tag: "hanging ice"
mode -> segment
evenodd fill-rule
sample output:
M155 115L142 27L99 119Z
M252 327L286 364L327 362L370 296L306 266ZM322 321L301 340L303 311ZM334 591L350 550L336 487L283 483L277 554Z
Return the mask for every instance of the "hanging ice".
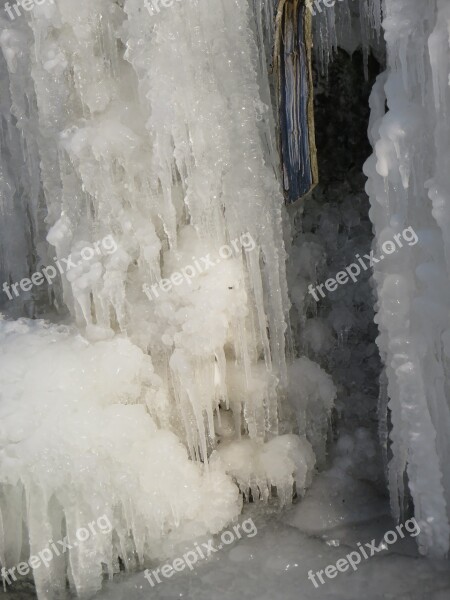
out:
M382 254L382 245L408 227L413 227L419 242L406 251L400 251L385 261L374 266L378 301L379 346L386 368L392 425L391 438L392 457L389 463L389 480L393 513L399 519L403 513L408 489L412 497L415 513L422 531L418 542L422 551L445 555L449 548L450 472L448 467L450 422L449 389L450 374L449 329L450 288L449 283L450 180L449 175L450 145L450 94L449 85L450 63L450 7L447 0L386 0L383 26L387 45L388 69L378 79L371 97L372 116L369 131L375 154L366 162L365 171L369 178L367 189L371 199L371 216L376 232L375 255Z
M246 3L223 0L185 0L153 12L140 0L60 0L39 5L13 22L2 16L0 70L7 94L0 105L2 129L0 170L2 277L9 286L49 264L62 265L69 257L75 264L62 279L2 300L7 315L47 316L56 307L70 327L21 320L0 322L3 358L0 373L2 404L0 563L14 565L29 547L32 552L73 531L104 512L114 525L112 534L70 551L68 563L57 561L35 581L42 599L65 586L66 569L72 586L80 595L92 593L101 585L102 563L109 575L118 570L117 555L129 569L149 558L170 553L172 546L190 537L219 530L239 513L241 500L231 477L246 491L267 500L276 484L281 505L291 501L295 479L300 494L310 480L315 456L306 437L279 436L281 418L286 415L287 375L285 348L288 304L282 222L283 198L276 175L277 164L264 43L256 36L262 15L270 15L271 3L252 14ZM148 289L195 264L204 264L214 265L148 298ZM83 260L83 249L110 236L115 251ZM227 458L246 448L253 465L242 477ZM318 401L328 419L331 396L323 399L305 391L304 405ZM220 441L223 449L209 458ZM22 513L13 509L24 501Z

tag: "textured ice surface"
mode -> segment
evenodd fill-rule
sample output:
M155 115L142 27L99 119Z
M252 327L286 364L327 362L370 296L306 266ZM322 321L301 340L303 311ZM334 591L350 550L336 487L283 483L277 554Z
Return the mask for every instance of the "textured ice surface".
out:
M407 227L413 227L418 236L418 242L389 257L389 261L375 265L375 278L378 297L376 318L380 331L378 343L386 369L385 411L390 408L392 458L389 463L389 479L393 514L400 519L410 494L422 529L419 541L421 551L442 555L449 551L450 472L448 467L450 419L449 391L448 386L450 371L448 344L450 295L448 238L450 222L448 204L450 189L449 171L450 97L449 81L450 63L449 39L450 7L447 1L385 0L386 17L383 23L387 45L388 69L378 78L371 97L372 116L369 131L374 153L364 166L368 178L367 190L371 200L370 216L376 232L375 254L381 254L383 241L392 239ZM384 439L389 433L385 425Z
M356 549L358 542L363 544L374 539L378 543L386 532L395 528L395 523L387 515L389 508L387 501L379 497L369 485L351 481L345 477L324 473L316 478L303 500L281 517L247 506L245 516L251 515L259 533L251 539L243 539L213 555L208 562L203 561L192 571L177 573L151 589L142 573L108 586L97 598L112 600L131 600L184 598L188 600L235 600L242 597L251 600L359 600L363 597L369 600L446 600L450 593L449 561L432 562L419 557L414 540L408 537L362 563L356 572L340 573L316 589L308 578L308 570L323 570Z
M32 16L5 22L0 41L5 60L0 66L10 95L1 106L6 115L10 99L13 114L5 117L5 126L23 131L23 145L14 155L4 152L6 231L23 230L26 236L9 244L10 234L1 237L7 247L2 264L5 279L15 283L24 272L14 266L23 257L30 272L35 263L67 257L83 244L112 234L119 248L100 270L96 264L81 276L64 277L47 290L52 306L67 308L79 327L92 339L108 339L115 332L125 333L145 352L149 352L170 396L170 405L160 418L186 440L191 455L205 459L215 441L213 414L220 402L227 403L226 388L231 368L241 383L240 400L230 408L252 438L263 439L278 432L278 402L287 385L285 351L286 312L288 307L282 227L282 195L275 175L273 118L258 115L254 103L270 94L264 65L255 42L254 19L246 4L219 1L181 2L152 15L139 0L127 0L123 5L105 0L63 1L35 8ZM216 253L223 244L239 238L250 233L256 244L252 252L239 251L234 258L150 304L142 289L205 256ZM18 198L31 204L22 208L34 220L33 224L19 222L10 208ZM16 302L36 313L42 288L30 291ZM20 191L10 177L19 161L27 163L30 177L22 179ZM257 397L252 398L251 383L263 367L267 370Z
M211 464L218 464L222 470L232 476L247 499L251 496L257 502L260 498L267 503L272 494L271 486L276 486L278 499L281 506L290 505L295 481L297 495L303 495L306 488L311 482L312 474L315 464L315 456L311 446L305 437L299 437L291 434L277 437L264 444L260 444L251 440L246 440L223 442L211 458Z
M251 11L247 2L205 0L177 2L151 15L141 0L60 0L39 5L12 22L2 13L0 74L7 93L1 103L0 211L5 218L1 226L1 276L12 284L53 261L79 257L80 248L112 235L118 250L101 261L79 265L49 286L36 287L11 302L2 294L2 308L9 317L49 315L50 309L60 312L71 330L38 323L4 321L1 325L6 357L1 371L2 425L0 476L3 496L1 511L4 528L1 563L10 566L26 553L29 535L32 553L54 539L105 512L114 520L115 537L102 537L70 554L69 580L79 595L99 588L102 562L110 574L119 570L118 555L126 569L167 551L175 541L220 529L240 511L239 474L231 465L228 475L208 459L215 447L235 442L251 448L254 459L244 476L255 497L277 496L283 505L291 502L296 476L299 494L310 480L314 457L309 443L292 435L295 424L287 427L287 370L285 346L288 307L283 230L283 198L277 178L274 124L271 112L257 109L271 103L265 56L268 46L260 19L270 19L270 2ZM142 288L185 269L203 257L214 260L221 246L241 239L251 235L253 248L239 247L235 255L150 301ZM65 584L66 567L55 560L50 571L36 574L40 596L55 593ZM22 533L19 510L24 497L26 529ZM282 413L284 437L278 438Z
M150 358L124 337L91 343L67 328L47 325L40 321L21 320L14 322L0 321L0 385L2 396L0 407L0 506L1 510L0 529L5 545L0 545L0 560L3 565L15 565L29 554L36 555L49 541L62 539L65 532L73 542L75 530L106 514L113 526L112 533L94 536L65 555L68 564L55 560L49 569L41 568L35 571L36 590L45 597L45 590L64 590L67 568L77 593L85 596L101 587L103 562L110 576L118 570L117 557L130 569L149 559L169 555L175 543L209 532L217 532L240 513L241 503L237 488L217 465L205 470L204 466L189 460L187 450L173 433L158 429L145 405L164 401L160 378L154 372Z

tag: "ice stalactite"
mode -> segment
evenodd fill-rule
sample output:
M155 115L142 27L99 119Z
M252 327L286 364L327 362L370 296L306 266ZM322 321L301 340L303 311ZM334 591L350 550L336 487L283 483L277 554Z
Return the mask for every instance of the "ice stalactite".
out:
M1 244L13 249L13 230L26 231L14 255L5 251L4 278L14 282L45 264L61 265L69 256L75 265L57 281L39 289L50 297L44 309L27 297L34 311L41 315L52 307L67 309L69 328L25 320L0 322L0 333L8 359L1 371L2 415L0 480L2 484L0 562L9 566L27 553L67 534L70 541L76 528L105 512L113 525L111 536L77 548L37 578L38 593L44 599L64 585L66 572L78 595L90 594L101 586L102 562L108 575L118 570L118 556L127 569L170 553L170 545L207 532L216 532L240 512L240 498L231 478L255 500L267 500L276 485L281 505L291 501L294 483L301 494L309 481L315 458L308 441L279 426L288 389L285 343L288 307L282 220L283 196L277 179L274 120L268 106L271 96L265 59L255 23L262 19L244 2L221 0L184 0L156 11L139 0L62 0L33 7L33 12L5 25L0 40L7 66L14 123L9 121L5 99L2 127L12 127L14 157L3 153L2 208L8 215ZM112 241L107 252L86 260L82 250L108 238ZM24 201L28 222L11 208L17 196ZM9 518L22 496L25 509L16 522ZM28 165L18 183L12 179L19 162ZM237 456L252 467L241 473L232 460ZM191 272L166 288L171 276ZM321 400L314 389L304 402Z
M138 77L140 92L151 112L146 125L155 144L155 170L159 175L165 203L174 202L174 196L184 197L190 216L190 224L200 235L202 243L210 248L239 237L243 232L242 223L249 224L248 230L258 247L246 254L248 279L247 296L247 309L231 318L237 335L229 348L244 370L247 381L252 379L251 366L261 355L269 372L277 373L281 386L285 385L286 371L283 354L287 297L284 273L284 251L281 245L281 204L278 185L272 172L264 164L258 123L255 118L254 98L260 95L254 65L256 49L246 30L238 26L248 20L247 7L241 3L218 5L214 11L200 5L196 11L183 4L178 11L158 15L157 36L153 36L138 10L140 5L137 0L124 5L129 17L126 25L127 47L126 58L131 62ZM171 368L176 370L179 394L183 395L195 382L184 382L182 372L191 370L194 365L188 359L190 341L170 332L171 337L176 336ZM276 433L276 400L273 382L268 381L266 422L272 432ZM233 308L233 298L243 292L242 282L228 284L229 310ZM208 356L220 355L225 339L210 340L212 348ZM263 305L263 288L277 290L270 304ZM190 31L203 31L205 36L192 47ZM259 437L263 433L250 408L248 414ZM228 39L230 28L238 32L238 44ZM263 226L268 214L273 227ZM241 143L235 145L235 139L242 139ZM139 46L138 41L144 39L145 43ZM226 364L219 359L217 366Z
M236 487L223 471L212 465L206 477L200 464L188 459L187 450L172 432L158 428L146 409L146 402L158 401L164 392L161 380L154 371L150 357L125 338L120 337L91 344L68 328L28 320L10 321L0 320L2 401L0 405L0 478L0 563L8 568L38 553L67 535L72 550L33 572L39 598L53 598L66 587L67 573L74 589L81 597L93 594L102 586L102 572L111 576L119 570L118 556L127 569L134 569L148 560L170 555L176 545L206 532L216 533L240 513L241 501ZM75 531L104 515L112 526L106 532L98 532L84 543L76 543Z
M227 358L238 363L245 389L261 359L267 368L262 421L255 414L261 408L241 407L248 428L258 439L277 432L277 396L286 386L285 341L287 300L281 218L282 200L274 171L267 165L253 99L260 97L256 65L257 49L247 25L249 16L246 4L217 5L217 11L184 3L153 15L138 0L125 3L124 10L108 1L80 4L75 11L71 2L63 0L58 6L42 6L31 21L31 48L25 39L36 96L29 100L39 108L38 138L43 184L47 205L48 238L59 260L111 232L119 247L115 254L89 270L77 267L64 282L64 302L92 340L112 336L113 330L125 332L144 349L164 359L159 367L168 374L167 383L186 410L187 437L192 440L191 450L206 458L206 445L214 440L212 414L220 400L220 393L214 390L214 379L225 383ZM142 289L143 284L151 285L209 252L215 253L228 242L238 242L245 233L256 244L253 249L239 247L228 263L185 286L189 293L153 298L151 306ZM12 62L25 55L13 33L3 32L3 50ZM222 309L207 314L209 330L214 333L205 345L200 334L208 306L217 303L215 287L221 288ZM264 299L267 289L272 290L270 302ZM229 30L236 29L235 39L230 39Z
M380 36L382 13L382 0L361 0L346 2L338 0L332 6L326 7L323 2L312 3L311 9L313 16L314 46L317 63L325 73L338 47L342 48L351 53L361 44L365 60L365 71L367 77L367 63L369 52L380 50Z
M35 271L40 262L46 259L45 231L42 224L43 197L41 190L39 167L37 110L33 84L29 74L29 57L31 34L26 24L22 23L15 29L8 29L5 18L0 17L0 47L3 51L0 55L0 78L2 89L0 104L0 174L1 218L5 233L0 239L0 275L2 282L15 282ZM11 314L17 316L25 315L33 316L35 311L32 293L28 293L12 307Z
M449 244L450 210L448 206L450 190L448 162L450 155L450 93L449 84L450 62L450 8L446 0L415 1L407 0L386 0L383 26L387 45L387 71L379 76L371 97L372 114L369 130L374 152L364 167L368 177L367 190L371 200L370 216L376 233L374 256L389 253L389 242L408 228L413 228L408 235L413 243L374 265L377 296L377 321L380 331L378 343L386 368L391 426L390 439L391 458L388 466L393 514L401 520L408 496L412 497L416 517L420 525L419 547L423 553L446 554L449 548L450 472L448 467L450 419L449 393L450 369L450 325Z

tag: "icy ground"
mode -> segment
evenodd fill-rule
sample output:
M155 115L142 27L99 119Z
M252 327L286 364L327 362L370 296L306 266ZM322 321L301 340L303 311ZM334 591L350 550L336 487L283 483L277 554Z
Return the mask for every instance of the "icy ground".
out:
M141 573L107 585L96 598L112 600L168 599L217 600L323 600L329 598L336 600L395 600L447 600L450 596L450 571L448 561L434 563L418 556L414 540L409 537L362 563L356 572L339 573L337 577L316 589L307 577L308 571L323 569L357 548L356 544L370 542L374 537L378 543L384 534L396 526L389 516L388 502L363 483L335 477L336 466L316 478L305 499L279 517L248 506L245 517L251 516L259 531L255 537L242 539L229 548L213 555L209 562L204 562L192 572L182 571L152 589Z
M357 549L357 543L365 544L375 540L378 545L385 533L396 528L389 514L389 503L381 488L361 477L362 464L372 465L363 433L368 430L358 429L353 436L343 435L332 451L333 458L330 466L316 477L305 497L288 510L281 513L274 506L246 505L240 521L251 517L258 531L254 538L246 536L214 554L208 561L199 562L194 570L175 573L170 579L161 578L161 583L152 588L142 573L117 575L112 582L107 582L94 600L294 600L448 600L450 596L450 561L432 561L419 556L414 538L408 536L360 564L357 570L339 574L332 580L325 578L325 584L316 589L308 578L308 571L323 570ZM3 595L4 600L30 600L35 597L29 583L22 583ZM182 556L183 552L194 547L193 541L180 553L152 565L153 569ZM214 548L220 544L215 538Z
M204 561L192 572L182 571L152 589L144 578L143 573L115 578L113 583L107 583L96 600L228 600L359 600L446 600L450 597L450 569L447 561L433 562L418 556L414 540L408 537L362 563L356 572L341 573L316 589L307 577L308 571L323 569L357 548L357 542L366 543L375 538L377 543L386 532L394 528L395 524L389 516L389 503L366 484L339 475L335 466L318 476L304 499L295 506L281 515L270 514L269 510L247 505L244 518L252 517L259 533L254 537L238 540L232 546L217 553L208 561ZM23 586L19 592L2 594L3 600L27 600L35 597L33 593L25 593Z

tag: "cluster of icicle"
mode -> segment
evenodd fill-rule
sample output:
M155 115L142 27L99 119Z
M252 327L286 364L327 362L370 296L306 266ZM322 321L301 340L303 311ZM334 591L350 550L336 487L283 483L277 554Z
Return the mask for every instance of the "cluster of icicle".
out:
M446 554L449 548L450 526L450 470L447 462L450 452L450 185L450 33L450 6L447 0L385 0L383 25L387 46L387 71L379 76L372 92L369 134L375 152L364 167L368 178L367 190L371 200L371 215L376 237L374 255L382 253L381 245L408 227L413 227L419 239L418 244L399 251L374 266L377 297L377 321L380 331L378 343L386 368L386 388L380 399L380 417L383 424L382 438L385 442L393 513L400 521L411 495L416 517L420 525L419 547L423 553ZM390 433L385 415L390 408Z
M88 272L83 268L62 279L62 292L55 301L66 305L91 339L108 339L115 329L128 334L140 347L161 359L161 367L185 417L186 434L191 452L206 457L209 438L214 439L212 416L220 401L229 409L225 386L228 357L238 366L233 376L242 380L242 406L233 407L238 429L241 415L256 438L277 433L277 387L286 388L284 340L287 306L281 215L282 199L274 172L265 159L254 98L259 98L258 77L255 69L257 50L247 25L249 18L244 3L218 3L214 10L205 3L183 2L151 15L140 0L128 0L122 8L110 0L77 3L66 1L37 7L30 22L24 17L1 33L1 44L9 71L12 111L22 135L22 149L29 171L22 194L31 198L19 225L40 241L25 239L20 247L21 257L34 252L40 261L65 258L77 247L112 234L119 251ZM215 256L222 245L248 232L257 243L254 251L240 253L193 283L149 301L142 291L143 284L151 285L210 253ZM265 365L264 407L260 398L251 399L252 380L261 378L259 365ZM6 262L11 282L19 278L12 270L15 256ZM47 228L52 254L38 235ZM266 288L271 290L270 299L263 299ZM9 248L9 235L2 244Z
M277 179L276 147L266 59L270 44L267 23L273 8L251 10L245 1L185 0L152 12L139 0L62 0L41 3L12 21L2 12L0 39L1 116L0 207L1 282L14 283L105 238L111 235L118 250L78 264L66 276L9 300L2 294L2 310L9 319L0 320L0 564L10 567L66 535L73 541L76 529L106 514L114 530L94 536L34 575L39 598L50 598L65 589L66 575L78 595L91 595L101 587L102 575L119 571L118 556L126 568L138 568L148 560L173 554L175 545L207 533L216 533L239 514L242 504L235 482L248 498L268 500L276 485L280 504L291 502L294 483L300 495L309 481L316 461L303 424L300 438L279 425L291 417L283 402L288 388L285 345L288 304L282 219L283 199ZM202 261L203 256L215 266L149 299L142 289ZM315 413L323 401L326 427L334 392L324 400L312 384L310 393L295 389L304 414ZM10 317L53 317L56 308L65 320L61 325ZM234 254L219 261L219 250L228 243ZM244 248L242 235L255 243Z
M368 57L370 52L379 53L382 46L380 40L382 13L382 0L336 0L333 6L327 7L322 0L312 4L310 11L312 15L313 24L314 48L317 64L323 72L327 72L328 66L338 48L342 48L352 54L359 46L363 50L365 73L367 77Z

